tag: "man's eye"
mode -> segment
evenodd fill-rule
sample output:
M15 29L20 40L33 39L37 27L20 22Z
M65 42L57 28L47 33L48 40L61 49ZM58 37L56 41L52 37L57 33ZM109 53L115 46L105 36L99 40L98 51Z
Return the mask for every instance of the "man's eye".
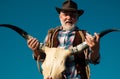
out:
M64 14L66 16L69 14Z

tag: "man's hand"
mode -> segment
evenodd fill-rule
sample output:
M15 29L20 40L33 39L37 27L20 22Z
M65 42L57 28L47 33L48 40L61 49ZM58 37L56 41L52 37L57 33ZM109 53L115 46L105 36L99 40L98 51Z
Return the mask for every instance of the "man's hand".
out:
M40 44L38 40L35 38L30 38L27 42L28 47L33 51L35 51L39 48L39 44Z
M93 35L88 34L86 35L86 39L85 40L89 47L93 50L99 50L99 41L100 39L99 34L95 33L94 32L95 37L91 36Z
M89 34L86 35L86 39L85 40L87 44L91 49L92 53L92 57L96 59L96 58L100 56L99 55L100 43L100 39L99 34L95 33L94 32L94 37Z

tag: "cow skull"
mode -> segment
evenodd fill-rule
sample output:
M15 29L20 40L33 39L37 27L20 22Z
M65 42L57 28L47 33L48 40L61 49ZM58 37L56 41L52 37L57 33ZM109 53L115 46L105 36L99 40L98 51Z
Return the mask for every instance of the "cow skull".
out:
M77 46L70 49L66 50L62 48L54 48L44 47L43 44L41 44L39 49L45 52L46 56L46 57L42 65L43 71L42 71L44 78L45 79L51 77L49 78L56 79L62 79L63 74L62 76L62 74L66 68L65 67L65 62L67 57L79 51L80 52L81 52L85 49L88 48L88 44L87 46L86 42L84 42L82 43ZM27 32L20 28L19 28L16 26L8 24L0 24L1 28L3 25L3 27L7 27L10 28L18 33L24 38L27 40L32 37L32 36L27 33ZM115 31L120 31L120 29L108 29L106 30L105 30L99 33L100 37L102 37L108 33ZM38 64L38 68L40 67ZM38 59L37 62L39 62Z

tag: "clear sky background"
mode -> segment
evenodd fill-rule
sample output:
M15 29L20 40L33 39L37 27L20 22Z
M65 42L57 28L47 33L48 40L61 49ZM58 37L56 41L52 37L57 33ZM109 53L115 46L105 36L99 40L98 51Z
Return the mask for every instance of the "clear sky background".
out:
M0 0L0 24L12 24L18 26L26 31L30 34L39 39L40 42L43 42L44 39L46 34L47 34L47 30L53 27L59 26L60 24L57 12L56 13L55 7L61 7L61 4L66 0ZM28 48L25 40L19 35L14 31L7 28L1 27L0 28L0 79L43 79L42 75L38 72L35 60L33 60L32 55L32 51ZM79 19L79 21L77 25L82 29L86 29L88 31L93 34L95 32L99 33L101 31L105 29L112 28L120 28L120 0L73 0L78 3L78 7L84 10L85 12ZM100 43L101 45L100 51L101 55L101 60L100 64L96 65L90 65L91 69L91 79L120 79L120 45L120 32L113 32L109 34L102 38Z

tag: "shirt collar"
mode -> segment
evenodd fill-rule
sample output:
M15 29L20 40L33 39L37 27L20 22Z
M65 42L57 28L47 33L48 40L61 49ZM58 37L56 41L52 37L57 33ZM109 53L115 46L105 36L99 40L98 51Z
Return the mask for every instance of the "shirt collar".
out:
M69 31L70 32L80 29L76 26L74 28ZM61 29L64 27L60 26L60 31L67 31L65 30Z

